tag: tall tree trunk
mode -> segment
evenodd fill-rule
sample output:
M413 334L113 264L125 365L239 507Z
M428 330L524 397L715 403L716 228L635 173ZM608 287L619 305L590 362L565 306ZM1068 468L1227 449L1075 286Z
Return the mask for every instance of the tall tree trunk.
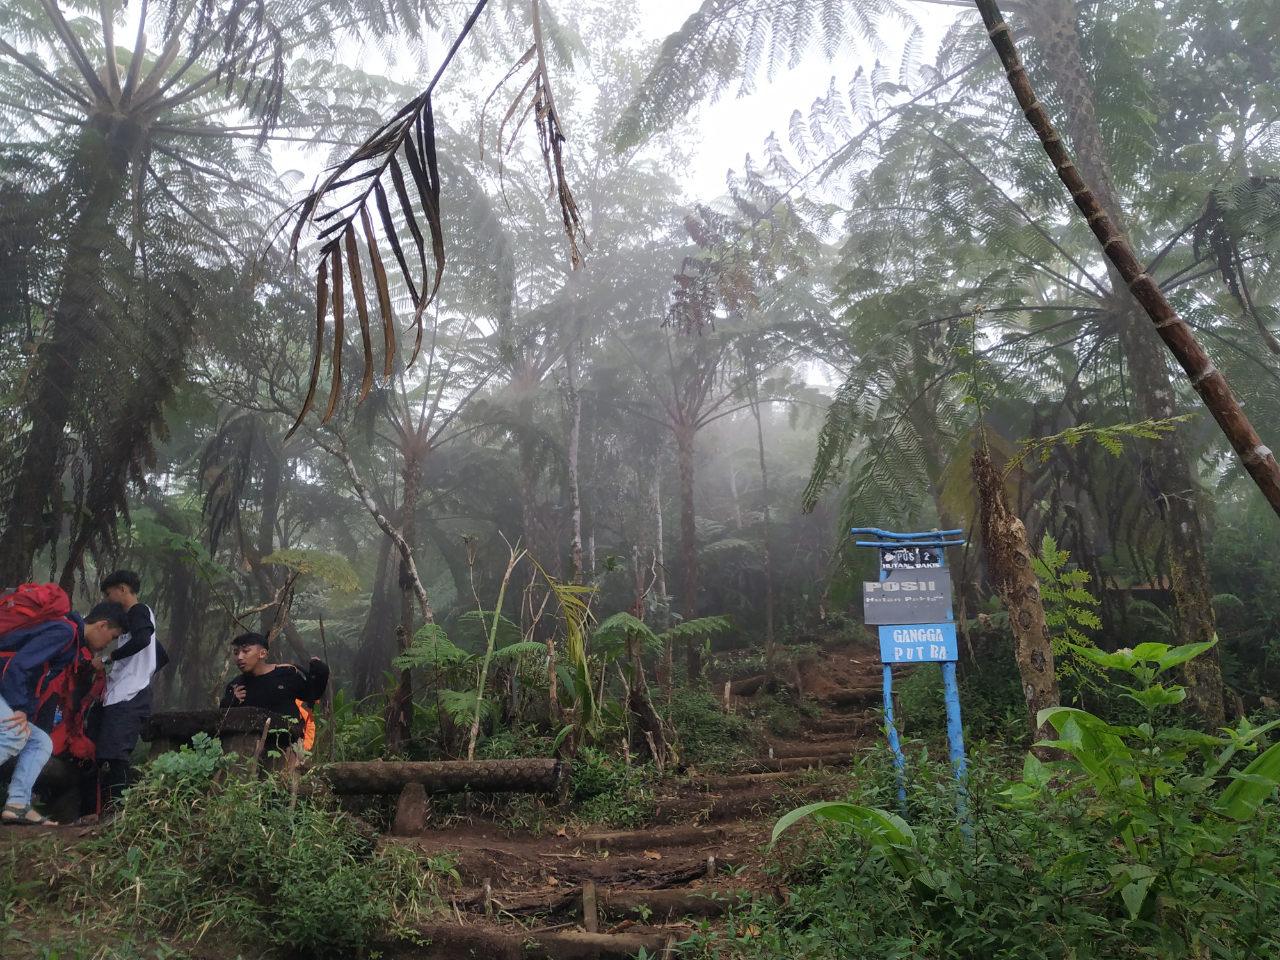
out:
M1155 509L1160 516L1170 550L1170 569L1175 606L1175 642L1181 644L1208 641L1216 634L1203 540L1203 527L1195 501L1197 485L1180 430L1176 430L1160 441L1147 441L1145 459L1156 487ZM1076 155L1078 169L1118 231L1127 233L1127 222L1109 166L1095 107L1094 94L1081 57L1075 4L1068 0L1039 0L1027 6L1026 15L1066 114L1066 124ZM1138 417L1162 419L1176 415L1175 398L1159 336L1113 263L1107 261L1114 312L1118 320L1120 345L1128 368ZM1213 729L1225 723L1220 665L1216 648L1186 665L1187 708Z
M86 132L77 153L73 182L64 185L69 192L82 195L81 210L68 239L58 298L51 320L52 334L42 349L43 359L30 383L36 394L27 402L31 424L20 453L13 458L19 469L11 487L5 527L0 533L0 587L16 585L30 578L36 554L49 542L56 542L60 532L46 522L46 516L59 517L62 495L66 429L84 361L101 345L106 332L98 317L98 308L106 296L100 283L101 263L111 235L110 212L125 190L130 146L92 130Z
M381 545L370 600L370 607L360 637L353 668L353 679L356 698L361 700L371 695L390 655L389 642L394 631L395 615L389 580L391 557L396 547L389 537Z
M681 535L683 587L683 615L686 620L694 620L697 616L698 566L694 501L694 442L696 434L695 427L680 423L675 430L680 480L681 510ZM699 679L702 672L701 657L694 640L688 639L686 645L687 678L692 683Z
M660 487L661 462L659 453L654 459L654 468L651 485L652 505L655 521L655 565L657 598L656 615L654 627L655 632L663 632L668 628L670 620L667 597L667 586L665 576L664 536ZM671 643L669 639L660 653L657 671L657 680L660 688L667 689L672 681L672 658Z
M566 359L571 413L571 426L568 447L568 475L571 521L571 555L572 583L581 585L583 577L582 519L578 471L579 463L579 448L581 425L581 400L578 390L577 380L576 345L571 345Z
M978 490L983 546L996 591L1005 603L1015 639L1015 656L1022 679L1024 697L1029 711L1032 733L1034 740L1057 739L1053 730L1047 723L1042 729L1036 724L1039 711L1047 707L1059 705L1059 689L1055 674L1051 642L1031 553L1022 521L1010 511L1003 477L992 463L985 447L980 447L972 459L973 476Z
M751 409L756 422L760 468L762 483L763 511L764 528L763 535L763 555L765 575L766 643L766 683L773 678L775 668L776 654L774 632L774 610L772 584L771 551L771 521L768 476L759 403L754 384L751 388Z
M412 676L409 668L401 671L400 681L387 708L385 719L385 742L387 755L399 754L409 738L412 707ZM422 461L412 452L407 450L402 474L404 485L400 532L411 554L415 551L417 525L416 516L422 477ZM398 649L402 654L411 644L414 633L416 596L414 579L406 560L402 556L399 573L399 585L401 590L400 621L395 631Z

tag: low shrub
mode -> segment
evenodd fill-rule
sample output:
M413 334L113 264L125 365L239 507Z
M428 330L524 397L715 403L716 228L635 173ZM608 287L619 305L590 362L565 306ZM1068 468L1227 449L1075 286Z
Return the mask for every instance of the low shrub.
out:
M768 872L790 895L782 907L762 901L732 917L725 932L700 934L688 947L691 954L744 957L954 958L958 960L1064 960L1216 957L1237 959L1280 956L1280 932L1273 921L1280 907L1280 846L1275 835L1274 793L1280 778L1280 744L1265 748L1268 729L1243 722L1220 737L1161 723L1186 694L1157 680L1206 645L1143 644L1132 651L1081 653L1105 669L1123 670L1130 680L1118 693L1145 716L1139 724L1118 726L1076 708L1051 708L1041 716L1059 732L1054 745L1070 758L1046 763L1028 755L1020 778L1008 775L999 758L981 754L971 765L962 794L947 763L913 762L904 812L899 806L888 758L882 751L854 776L855 790L845 801L810 805L784 817L773 832L779 844ZM791 823L816 817L801 835L785 832Z
M233 774L217 740L198 736L194 746L158 759L129 794L121 816L103 837L83 847L93 867L88 895L128 905L132 914L179 936L207 937L213 934L320 955L343 953L362 946L372 935L413 922L439 906L437 883L453 871L448 858L423 859L404 846L378 844L375 833L364 823L296 796L282 778L255 779Z
M725 714L722 704L708 688L701 686L680 686L673 690L670 702L666 704L655 703L664 717L679 733L684 762L701 770L722 768L735 760L755 755L755 734L752 725L744 716Z

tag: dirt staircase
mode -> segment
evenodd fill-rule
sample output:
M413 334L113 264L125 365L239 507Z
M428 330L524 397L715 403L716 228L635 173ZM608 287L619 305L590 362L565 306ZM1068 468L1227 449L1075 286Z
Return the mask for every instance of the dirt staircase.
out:
M791 808L847 792L850 760L877 738L881 697L880 668L869 646L823 645L797 668L800 690L819 701L819 717L805 718L789 736L768 736L756 757L721 775L693 774L669 781L657 801L648 829L549 836L507 835L495 825L473 824L396 842L412 843L427 853L454 853L463 884L449 902L454 919L421 931L430 944L408 953L393 947L387 955L421 957L488 956L495 958L618 958L636 956L642 947L651 957L675 957L677 944L703 919L721 923L731 907L753 899L785 896L760 869L776 818ZM728 710L745 710L752 698L730 694Z

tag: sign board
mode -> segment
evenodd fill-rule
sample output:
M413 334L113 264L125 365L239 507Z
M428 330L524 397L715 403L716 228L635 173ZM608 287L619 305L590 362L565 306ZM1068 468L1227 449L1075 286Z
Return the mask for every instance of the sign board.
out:
M929 624L947 620L951 616L952 586L949 571L945 568L922 568L918 570L904 569L892 570L886 580L863 583L864 622L869 625L894 624Z
M958 660L957 636L955 622L915 625L880 625L879 630L881 660L886 665L925 662L952 662Z
M942 566L942 548L914 546L906 543L887 548L881 547L881 569L887 570L902 569L916 569Z

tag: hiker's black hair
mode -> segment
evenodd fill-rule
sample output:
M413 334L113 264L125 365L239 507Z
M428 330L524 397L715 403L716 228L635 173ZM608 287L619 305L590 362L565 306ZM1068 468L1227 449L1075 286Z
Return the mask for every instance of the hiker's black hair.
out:
M140 591L141 583L139 575L135 571L121 569L108 575L100 582L100 590L105 593L108 588L119 586L127 586L136 596Z
M86 624L106 621L126 632L129 628L127 613L123 605L115 601L103 601L94 605L84 618Z
M232 646L239 647L257 645L269 650L269 643L267 637L257 632L248 632L235 637L232 641Z

